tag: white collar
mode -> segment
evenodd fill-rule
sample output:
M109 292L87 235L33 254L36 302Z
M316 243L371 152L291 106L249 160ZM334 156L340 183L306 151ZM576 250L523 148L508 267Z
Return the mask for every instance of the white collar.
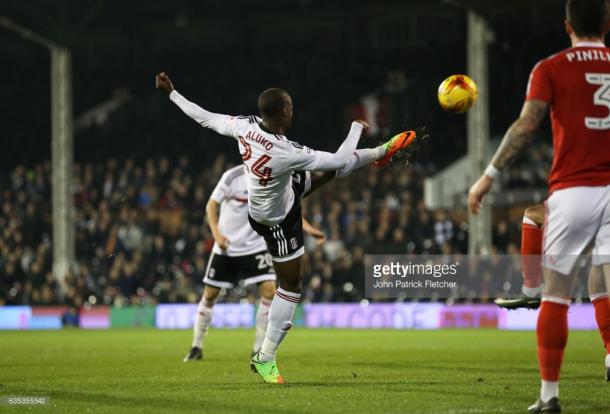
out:
M581 42L577 42L575 46L573 47L606 47L604 43L602 42L588 42L585 41Z

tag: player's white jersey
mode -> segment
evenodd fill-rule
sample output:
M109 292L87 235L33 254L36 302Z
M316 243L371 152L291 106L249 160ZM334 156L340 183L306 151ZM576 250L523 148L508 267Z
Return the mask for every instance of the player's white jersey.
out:
M261 120L253 116L238 119L235 123L241 157L246 168L248 188L253 197L249 197L250 214L255 221L267 225L274 225L282 221L294 203L294 192L292 188L292 172L299 170L312 170L316 168L317 160L312 149L300 145L289 140L284 135L275 135L264 130L260 123Z
M210 198L220 204L220 215L218 219L218 229L229 241L229 247L223 251L216 242L212 251L217 254L228 256L243 256L267 250L266 241L253 230L248 221L248 191L245 173L243 164L225 171L213 192Z
M218 226L219 230L229 241L229 247L225 250L221 249L215 242L212 250L216 254L230 256L242 256L257 253L267 249L264 239L255 232L250 225L248 218L248 193L243 164L228 170L224 173L211 195L211 199L220 204L220 212Z
M332 170L344 167L356 148L363 126L353 122L350 133L343 144L336 153L316 151L288 140L285 136L265 131L261 123L261 119L255 116L233 116L211 113L190 102L175 90L170 93L170 99L188 115L204 127L210 128L223 135L229 136L238 140L241 157L245 166L248 191L249 212L253 219L262 224L272 226L281 222L292 207L294 199L291 177L294 171Z

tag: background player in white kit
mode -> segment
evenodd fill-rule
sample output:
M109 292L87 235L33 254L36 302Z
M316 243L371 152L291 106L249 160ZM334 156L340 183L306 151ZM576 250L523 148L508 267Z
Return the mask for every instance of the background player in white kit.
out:
M184 362L201 359L203 355L203 342L211 323L213 315L213 308L221 289L231 289L242 280L245 286L257 284L260 295L260 300L255 319L255 339L252 350L253 354L259 351L267 328L269 308L276 290L276 275L264 239L253 230L248 222L247 189L243 165L238 165L225 172L214 189L206 206L206 214L215 241L203 281L204 285L203 295L198 305L194 327L192 348L184 358ZM324 233L316 229L303 219L304 230L321 243L325 238Z
M293 104L288 92L275 88L267 89L258 96L258 107L263 119L253 116L232 116L212 113L187 100L174 89L173 85L165 73L156 75L156 87L165 93L182 111L201 125L238 140L240 153L246 170L248 192L249 220L253 229L265 239L280 284L270 307L267 331L260 350L251 360L251 368L268 383L280 384L284 381L277 368L275 357L276 351L292 325L292 317L301 296L304 246L300 199L336 175L346 175L355 169L373 162L386 165L397 152L409 146L417 137L413 131L398 134L380 147L356 150L361 134L369 126L362 122L353 122L349 134L337 151L333 153L312 150L287 139L285 134L292 124ZM311 171L326 172L326 174L312 174Z

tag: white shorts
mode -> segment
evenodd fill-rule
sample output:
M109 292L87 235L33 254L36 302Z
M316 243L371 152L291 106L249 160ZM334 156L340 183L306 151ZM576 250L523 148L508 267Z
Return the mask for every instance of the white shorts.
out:
M546 211L546 219L544 228L543 251L542 263L544 267L566 275L571 273L575 264L588 246L593 242L593 264L598 265L610 263L610 186L603 187L575 187L559 190L552 193L545 203Z

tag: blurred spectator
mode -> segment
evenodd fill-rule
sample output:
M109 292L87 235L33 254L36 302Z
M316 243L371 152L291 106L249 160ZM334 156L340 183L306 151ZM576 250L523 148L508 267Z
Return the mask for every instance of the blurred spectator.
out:
M130 158L123 161L111 159L102 164L74 164L75 238L77 263L66 277L67 291L63 297L52 275L51 234L50 167L48 162L30 167L18 166L0 182L0 300L6 304L49 305L63 303L75 309L86 303L131 304L196 301L213 239L204 220L204 207L210 192L229 165L221 155L209 168L195 170L186 156L173 161L166 158L147 159L141 164ZM398 254L419 253L442 254L464 253L467 245L467 223L453 219L451 211L427 211L422 202L424 171L417 166L406 167L397 165L388 170L365 168L346 178L336 179L304 200L304 213L311 222L325 231L328 239L325 245L319 246L309 240L305 276L305 301L349 301L362 299L362 278L365 254ZM515 252L519 242L518 224L500 220L494 228L493 241L497 252ZM224 300L237 300L243 292L238 289Z

